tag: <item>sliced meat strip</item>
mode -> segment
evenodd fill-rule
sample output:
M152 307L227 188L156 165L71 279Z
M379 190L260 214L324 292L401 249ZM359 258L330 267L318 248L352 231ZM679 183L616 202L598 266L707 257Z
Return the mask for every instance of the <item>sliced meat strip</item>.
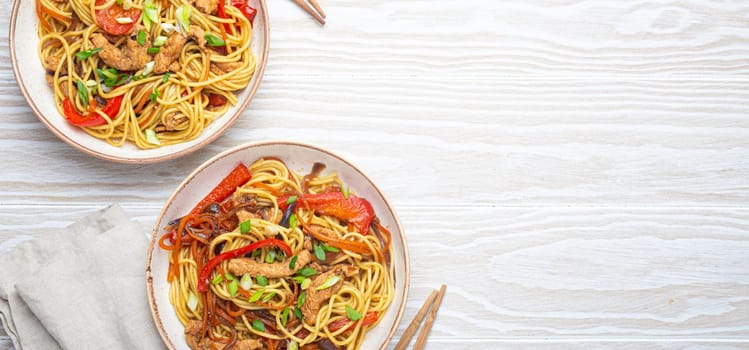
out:
M48 56L44 58L44 66L47 71L51 72L55 72L63 58L60 56ZM67 66L68 65L64 64L60 67L60 75L64 75L67 74Z
M311 285L307 290L307 295L301 310L304 316L306 324L313 324L322 305L326 302L341 289L345 278L358 273L358 267L351 265L336 265L332 270L318 275L314 278ZM322 290L317 290L317 288L333 276L341 277L339 281L330 287Z
M240 276L246 273L254 276L259 275L269 278L275 278L291 276L292 275L305 266L312 260L312 256L307 250L302 250L297 256L297 260L293 270L289 268L291 257L282 262L268 264L258 262L250 258L239 258L230 260L228 264L228 268L231 273L237 276Z
M99 33L92 34L91 40L97 48L102 48L98 55L104 62L108 66L121 71L134 71L142 69L151 60L151 56L147 53L148 45L140 45L136 41L129 38L126 41L125 48L121 49L111 44L107 38ZM146 42L151 42L148 37Z
M196 0L195 3L195 7L200 11L207 14L215 14L217 13L218 5L218 0Z
M177 71L181 68L177 61L188 39L192 39L197 41L200 48L205 49L206 42L204 37L205 33L199 26L191 25L188 35L185 36L178 32L171 33L166 42L154 58L154 72L157 74L162 74L168 71Z
M225 349L225 344L212 341L208 338L204 338L198 342L202 325L201 321L194 320L187 323L185 327L185 333L186 341L192 350L212 350L216 349L221 350ZM237 341L232 349L239 350L254 350L261 349L263 346L262 342L258 339L246 339Z

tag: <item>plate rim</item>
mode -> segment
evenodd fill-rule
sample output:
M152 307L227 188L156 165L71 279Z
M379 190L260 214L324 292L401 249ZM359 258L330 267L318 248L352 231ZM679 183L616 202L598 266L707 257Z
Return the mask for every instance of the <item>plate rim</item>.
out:
M261 9L260 14L263 21L263 36L264 48L261 53L257 68L254 73L257 77L255 83L246 87L250 89L248 97L238 108L234 115L222 126L204 140L181 150L162 155L147 157L130 157L107 153L85 146L56 127L44 117L32 98L24 82L19 70L16 46L16 37L15 32L19 9L23 0L14 0L12 7L9 24L9 45L11 65L14 77L25 100L34 114L42 123L49 130L56 136L63 141L78 150L93 157L118 163L133 164L146 164L172 160L192 153L211 143L223 135L243 114L253 99L262 81L269 56L270 44L270 28L269 17L266 0L258 0Z
M364 178L374 189L381 198L393 217L395 225L400 233L400 241L403 246L404 268L404 276L403 280L404 286L401 303L398 307L393 324L378 350L385 350L392 339L401 321L406 308L410 286L410 262L409 251L405 235L399 217L388 199L376 183L358 167L346 159L331 151L324 148L301 142L276 140L247 143L230 148L215 155L201 164L188 175L184 179L175 189L165 202L156 220L152 231L148 249L145 269L148 300L153 320L160 337L169 350L177 350L168 336L161 320L160 312L155 301L153 282L153 277L151 269L153 255L160 230L159 225L163 220L169 205L182 190L193 180L195 176L221 159L234 153L251 148L277 145L307 148L324 153L339 160L350 167Z

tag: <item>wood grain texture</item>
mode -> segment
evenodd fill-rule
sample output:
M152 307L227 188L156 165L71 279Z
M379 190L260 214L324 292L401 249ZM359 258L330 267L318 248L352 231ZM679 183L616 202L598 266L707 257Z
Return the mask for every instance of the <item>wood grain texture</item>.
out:
M369 78L351 81L343 78L320 79L276 76L268 78L245 116L217 142L191 156L161 164L136 166L105 163L77 152L56 139L27 111L8 111L0 125L2 156L9 170L0 180L0 186L9 189L0 194L0 202L11 204L31 204L50 200L69 203L100 202L103 196L117 198L120 202L161 203L180 180L205 159L222 150L246 142L273 139L289 139L316 144L341 153L370 174L397 205L442 205L448 197L451 204L519 206L742 206L749 202L749 121L746 117L749 83L694 80L645 81L488 79L443 82L418 80ZM23 104L20 97L12 95L12 88L0 89L0 104ZM58 164L64 158L67 171L38 164Z
M426 296L443 282L449 285L430 339L449 343L457 340L487 344L544 339L562 342L580 339L587 341L621 339L689 341L699 339L746 342L749 331L749 270L745 267L749 257L749 209L627 208L524 208L406 207L397 209L407 236L411 259L412 281L405 321L412 318ZM66 210L61 206L20 206L0 214L7 229L0 238L4 242L19 242L66 225L97 208L83 206ZM143 234L148 234L159 208L125 205L125 210L144 226ZM39 213L45 213L46 223L37 223ZM401 334L408 324L404 321L396 334ZM465 218L461 220L448 220L444 218Z
M413 276L405 320L410 320L429 291L446 282L449 287L426 349L749 349L749 93L749 1L692 0L576 1L387 0L319 0L329 16L323 29L291 1L269 1L273 42L265 78L249 109L230 131L207 148L173 162L136 166L107 163L84 155L58 140L37 121L19 93L10 69L7 16L0 16L0 156L4 167L0 175L0 254L37 235L45 235L115 201L149 230L168 195L191 170L214 154L241 143L273 139L297 140L329 148L354 162L378 184L393 203L408 235ZM13 348L0 329L0 350ZM10 13L11 0L0 1L0 12ZM402 323L392 346L408 324Z

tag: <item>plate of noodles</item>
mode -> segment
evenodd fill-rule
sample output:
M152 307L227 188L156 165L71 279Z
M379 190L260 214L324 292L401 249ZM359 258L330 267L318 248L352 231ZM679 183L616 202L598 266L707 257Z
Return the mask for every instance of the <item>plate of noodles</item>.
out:
M395 212L376 185L354 165L329 151L308 145L290 142L266 142L240 146L217 155L196 169L179 185L162 210L154 227L147 257L147 285L149 301L158 331L169 349L255 349L326 349L385 349L393 335L404 311L409 281L408 253L404 235Z
M63 140L84 152L111 161L134 163L155 162L174 158L191 152L215 140L238 119L258 89L267 60L269 47L269 26L265 0L15 0L11 14L10 39L11 58L15 76L23 94L33 111L46 127Z

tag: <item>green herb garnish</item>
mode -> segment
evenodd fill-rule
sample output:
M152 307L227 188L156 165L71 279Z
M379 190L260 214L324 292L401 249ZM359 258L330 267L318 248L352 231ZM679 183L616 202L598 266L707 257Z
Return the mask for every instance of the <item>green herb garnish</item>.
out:
M259 290L252 294L250 298L247 300L250 302L256 302L261 299L262 296L264 292L264 290Z
M320 244L316 244L313 246L314 250L314 254L316 258L322 261L326 260L326 254L323 248Z
M223 275L219 274L212 280L212 284L216 285L220 283L224 280Z
M347 316L351 321L356 321L362 318L362 317L361 313L360 313L348 305L346 305L345 308L346 308Z
M145 45L145 42L147 38L147 35L145 31L141 30L139 30L137 34L136 42L140 45L143 46Z
M148 48L147 51L148 54L157 54L160 50L160 48L158 47L150 47L152 48Z
M259 286L266 286L268 285L268 281L266 277L258 275L257 277L256 275L256 281Z
M289 268L291 270L295 270L296 264L296 262L298 258L296 255L292 257L290 261Z
M301 308L304 303L306 299L306 292L303 292L299 295L297 303L297 308Z
M292 204L297 201L297 197L298 196L294 195L292 196L291 196L287 199L286 204L288 205Z
M228 289L231 297L234 297L236 294L238 290L238 281L235 279L229 283Z
M302 276L306 277L310 277L318 273L317 272L315 269L314 269L307 267L304 268L299 270L298 273L299 274Z
M252 328L258 331L263 332L265 331L265 327L263 322L258 319L254 319L252 323Z
M251 220L246 220L240 224L240 232L241 234L245 234L249 232L251 228Z
M96 48L94 49L81 51L75 54L76 57L80 60L84 60L94 55L103 50L102 48Z
M218 37L212 34L208 33L207 32L204 36L205 39L210 46L219 47L227 46L226 45L225 41Z

